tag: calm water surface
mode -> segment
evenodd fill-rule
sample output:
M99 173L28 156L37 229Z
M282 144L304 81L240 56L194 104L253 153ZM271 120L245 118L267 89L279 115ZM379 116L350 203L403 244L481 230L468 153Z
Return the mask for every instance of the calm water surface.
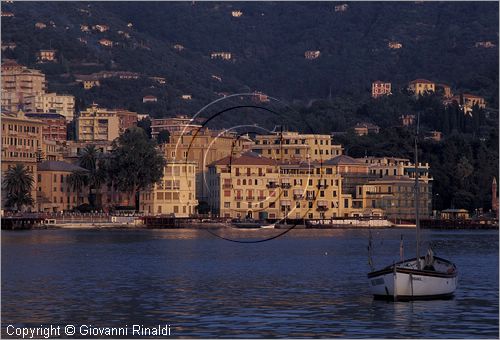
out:
M5 326L87 324L96 327L120 327L136 324L153 327L159 324L170 324L173 336L186 337L290 337L464 338L499 337L498 231L423 231L424 249L432 242L436 255L454 260L460 270L459 287L454 299L445 301L396 302L374 301L368 292L367 271L368 230L295 230L273 241L254 244L239 244L221 240L202 230L154 230L138 231L116 230L42 230L15 232L2 231L2 332L5 337ZM405 236L405 253L412 257L414 230L380 230L373 232L376 268L398 261L400 234ZM272 235L275 230L225 231L224 236L244 239Z

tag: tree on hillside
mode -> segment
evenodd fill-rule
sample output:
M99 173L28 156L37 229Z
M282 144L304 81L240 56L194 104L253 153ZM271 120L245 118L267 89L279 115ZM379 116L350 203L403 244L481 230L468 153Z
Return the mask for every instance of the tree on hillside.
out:
M163 169L166 164L165 160L161 154L156 148L156 143L148 138L143 129L135 127L129 129L113 142L113 149L107 163L108 167L108 172L118 189L127 192L131 195L135 195L135 207L137 211L140 209L140 191L157 182L163 177Z
M3 181L4 189L7 193L6 207L11 207L16 210L20 210L22 211L25 206L29 207L33 205L34 202L31 194L34 184L33 176L26 166L22 164L16 164L15 166L10 168L6 173Z

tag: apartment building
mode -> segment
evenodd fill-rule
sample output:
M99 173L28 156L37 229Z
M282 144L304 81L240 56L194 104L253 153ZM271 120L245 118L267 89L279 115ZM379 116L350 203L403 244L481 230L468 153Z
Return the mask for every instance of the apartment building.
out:
M27 96L25 102L25 108L26 112L49 113L56 113L64 116L67 121L72 121L74 117L75 105L75 100L74 96L70 95L62 95L55 93L44 93L36 95Z
M2 93L2 109L10 111L17 111L21 106L25 104L25 99L30 96L44 94L46 89L46 84L45 75L38 70L28 68L18 64L13 60L6 60L1 67L2 75L1 79ZM7 92L9 94L4 96Z
M253 152L247 152L237 156L228 156L211 164L209 168L210 205L213 213L222 217L229 218L282 219L286 218L295 219L319 219L348 216L352 202L351 195L342 194L342 179L335 166L325 165L318 162L295 162L281 163L276 160L264 157Z
M16 113L12 112L3 111L1 115L2 132L1 137L2 142L1 145L2 150L1 157L1 165L2 179L4 173L11 167L17 164L23 164L32 172L35 183L32 193L33 200L36 200L36 182L37 168L36 164L38 155L42 150L42 131L44 124L42 121L28 118L20 111ZM2 199L2 208L5 201L6 200Z
M304 160L315 161L319 161L329 159L334 156L342 154L342 146L333 144L331 135L311 134L302 134L295 132L283 131L285 132L276 132L266 135L257 135L255 141L255 145L251 147L253 151L265 157L275 159L281 161L289 161L293 160L298 161Z
M196 208L198 204L196 197L196 164L193 162L183 162L169 161L165 167L162 179L140 194L140 205L141 211L148 215L173 215L176 217L188 217L196 213Z
M369 166L369 173L382 178L388 176L403 176L411 179L415 179L415 164L410 161L409 159L392 157L365 157L358 160L363 161ZM432 180L432 176L430 174L430 165L427 163L419 163L417 169L418 169L419 177L426 183Z
M67 126L66 119L63 115L56 113L26 113L25 115L27 118L40 120L45 124L42 128L42 137L44 141L50 140L53 141L65 141L67 138Z
M104 141L112 141L119 136L120 130L120 120L115 110L109 110L104 108L100 108L97 104L94 104L84 111L80 112L80 116L76 120L76 130L77 140L85 142Z
M124 133L127 129L132 127L137 126L138 119L138 115L136 112L130 111L123 109L117 109L116 112L119 122L119 134L120 134Z
M189 117L185 115L178 115L175 117L164 118L158 119L152 119L151 126L151 133L153 138L156 138L160 132L166 130L170 132L171 134L177 132L184 132L184 134L188 134L196 131L202 128L201 124L205 119L194 119Z
M176 161L184 161L195 162L197 171L196 176L196 197L200 202L208 200L208 188L206 182L207 166L213 162L229 155L236 155L240 153L244 150L248 150L253 143L249 138L245 137L239 138L233 133L212 130L204 128L204 129L187 132L177 131L175 130L171 133L169 142L160 146L167 161L167 162Z

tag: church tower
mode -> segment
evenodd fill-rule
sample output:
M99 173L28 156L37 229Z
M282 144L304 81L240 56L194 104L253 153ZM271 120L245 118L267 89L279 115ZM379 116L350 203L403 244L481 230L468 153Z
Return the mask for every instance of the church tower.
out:
M492 210L498 218L498 210L499 206L497 192L497 182L495 177L493 177L492 186L492 200L491 204L492 206Z

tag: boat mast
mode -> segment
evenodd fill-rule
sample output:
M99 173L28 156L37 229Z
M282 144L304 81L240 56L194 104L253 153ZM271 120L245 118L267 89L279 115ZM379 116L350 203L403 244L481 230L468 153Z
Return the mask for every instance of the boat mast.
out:
M414 164L415 168L415 207L416 229L416 248L417 268L421 270L420 257L420 231L419 208L419 183L418 160L418 148L417 143L419 131L419 113L417 116L417 129L414 142L415 146Z

